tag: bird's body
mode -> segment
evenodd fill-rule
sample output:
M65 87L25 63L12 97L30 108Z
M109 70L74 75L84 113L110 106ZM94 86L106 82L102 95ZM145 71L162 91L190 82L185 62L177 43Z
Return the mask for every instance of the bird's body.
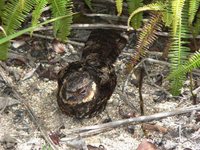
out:
M58 104L62 111L68 115L77 118L85 118L92 117L99 113L103 111L106 105L108 100L112 94L115 88L117 79L113 65L114 62L119 54L126 43L126 39L121 36L117 33L113 31L107 30L94 30L91 34L84 48L83 47L82 57L80 61L70 63L67 67L63 68L59 73L58 82L58 89L57 98Z

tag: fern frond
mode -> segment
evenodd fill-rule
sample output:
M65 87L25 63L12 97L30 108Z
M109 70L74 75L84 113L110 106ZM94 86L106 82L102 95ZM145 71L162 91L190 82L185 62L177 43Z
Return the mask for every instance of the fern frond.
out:
M189 5L189 19L188 20L190 25L191 25L193 21L195 16L200 4L200 1L198 0L190 0Z
M193 32L196 37L200 32L200 13L198 13L196 17L196 19L194 23Z
M128 10L129 14L130 14L138 8L143 6L142 0L133 0L135 1L131 0L127 0L128 8ZM142 18L143 13L141 12L137 14L131 18L131 25L134 29L138 29L141 25L141 24L143 17Z
M33 4L34 6L34 2L33 0L29 0L23 1L23 6L21 5L22 1L16 0L10 0L10 1L6 3L3 13L2 17L3 27L8 35L14 33L16 29L18 29L21 25L21 24L25 19L25 18L28 14L32 8Z
M2 16L2 11L4 7L5 3L5 0L0 0L0 21Z
M22 1L24 0L11 0L7 2L5 6L2 10L2 14L1 18L2 20L3 26L2 26L6 33L6 35L8 35L13 34L16 30L17 29L21 26L21 24L25 19L25 18L31 10L34 3L34 1L30 0ZM10 44L10 42L6 42L6 43L0 45L0 58L1 60L5 60L7 57L8 48ZM2 35L1 36L2 38Z
M173 20L173 24L172 31L173 29L173 34L176 35L177 31L178 26L179 27L183 11L183 7L185 3L185 0L173 0L172 2L172 6Z
M0 60L6 60L7 58L8 49L10 45L10 42L7 42L3 44L0 44ZM1 35L0 38L2 37Z
M177 6L174 6L172 8L173 14L174 16L172 26L172 45L170 51L169 56L171 67L171 72L178 69L183 65L184 65L187 60L187 57L189 53L189 48L184 45L187 43L186 39L187 39L189 35L187 34L189 33L188 28L188 7L187 3L183 3L185 2L181 0L175 0L172 2L173 4L177 3ZM182 76L174 76L173 80L172 78L171 81L171 91L173 95L177 95L180 93L180 89L182 86L183 82L185 79L185 74L182 74Z
M92 5L91 0L84 0L86 4L89 8L91 11L92 9Z
M0 39L0 45L5 43L15 38L20 36L33 30L44 25L54 22L58 20L64 19L65 18L73 16L70 14L71 15L67 15L51 19L44 22L40 23L35 26L32 26L21 30L13 34L6 36L5 37L0 35L0 37L3 37L1 38ZM0 33L1 35L1 31Z
M165 26L170 27L172 23L173 19L173 17L171 7L171 0L170 2L168 1L164 4L166 4L165 11L163 11L163 21L165 24Z
M70 15L71 13L71 16L63 19L61 21L60 31L59 29L57 37L64 41L68 38L67 37L70 33L72 21L72 12L71 7L72 9L72 4L70 0L66 3L66 15Z
M139 7L139 8L132 12L128 19L127 26L130 27L130 22L133 16L134 16L138 13L144 11L163 11L165 8L165 4L161 2L156 2L158 3L154 3L143 6L144 7Z
M118 16L120 16L122 12L123 4L123 0L115 0L117 10L118 14Z
M39 0L41 1L36 1L36 4L34 9L32 13L32 26L36 26L34 25L38 24L38 21L41 16L42 13L44 8L47 4L47 0ZM33 32L34 31L31 31L31 35Z
M131 60L127 65L127 70L129 73L132 69L137 63L141 58L141 57L145 55L145 51L149 49L149 48L157 38L156 32L159 31L161 31L162 23L162 13L155 13L157 14L152 14L148 22L143 27L138 39L135 50L135 54L134 55L131 59Z
M51 5L53 17L58 17L66 15L68 15L72 14L71 5L71 0L49 0L49 1ZM61 20L55 21L53 27L54 25L54 35L63 41L67 39L66 38L70 33L70 28L71 30L70 26L72 22L72 17L67 17L69 18L65 18Z
M183 65L179 68L178 69L173 71L168 77L168 79L172 79L175 75L175 77L179 77L183 75L181 74L186 74L186 73L191 71L196 68L200 67L200 50L198 51L196 51L192 56L185 64L186 65Z

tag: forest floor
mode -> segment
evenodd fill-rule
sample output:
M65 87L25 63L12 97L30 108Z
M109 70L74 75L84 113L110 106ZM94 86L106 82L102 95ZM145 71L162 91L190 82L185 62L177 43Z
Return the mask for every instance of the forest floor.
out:
M96 0L93 4L93 13L98 13L91 19L80 17L78 21L82 20L87 23L87 27L80 30L74 28L82 28L81 24L74 26L67 44L62 44L52 38L52 30L44 27L38 30L32 37L25 35L12 41L8 60L0 63L0 150L57 150L69 150L73 149L84 150L153 150L157 149L164 150L200 150L200 69L193 70L191 78L193 83L192 90L190 87L190 79L188 75L181 92L180 96L174 97L169 93L170 84L166 78L169 73L169 65L166 54L162 55L168 47L169 40L167 35L160 36L153 46L148 49L146 57L141 60L140 67L144 68L145 74L142 86L142 95L144 102L144 117L141 119L138 82L135 78L135 72L129 74L125 74L126 64L134 52L137 39L137 32L133 31L129 36L128 43L118 58L115 64L115 68L118 78L117 85L114 92L107 105L106 110L97 116L89 119L77 120L62 114L57 104L56 96L57 90L57 83L56 79L58 71L69 63L80 59L81 54L81 50L89 35L91 30L105 23L120 30L124 30L126 26L121 26L118 24L126 24L128 15L127 6L123 9L124 16L118 20L118 16L115 16L115 2L110 0L100 1ZM75 11L88 14L91 13L82 1L77 0L73 0ZM196 94L197 105L193 106L194 97L192 97L191 91ZM45 18L50 16L49 9L44 15ZM196 43L200 49L200 39ZM195 44L188 45L192 48ZM100 18L98 14L103 14Z
M0 149L32 150L47 149L51 149L49 144L61 150L68 149L87 149L91 150L95 149L104 150L132 150L137 149L138 145L142 143L142 147L151 150L157 149L166 150L200 150L200 112L196 111L191 111L191 113L177 114L170 117L159 118L149 122L137 123L133 122L120 126L112 127L108 127L103 130L99 128L93 133L89 130L75 131L87 126L91 126L104 124L127 118L136 118L140 116L140 101L138 92L138 88L134 85L135 82L133 73L128 77L124 74L125 64L134 51L134 42L125 48L119 57L115 64L116 73L118 76L118 80L116 89L109 101L105 111L99 115L93 118L80 120L74 119L61 113L57 104L56 97L57 83L55 79L56 75L60 68L73 61L79 60L81 53L81 46L70 44L63 45L55 42L38 37L31 38L24 36L23 38L13 41L9 59L5 62L1 62L0 84L1 88L0 95ZM155 49L162 49L165 45L159 40L152 48L147 57L159 61L156 63L150 60L145 62L143 66L146 72L142 87L142 94L144 101L144 114L147 116L161 112L165 112L174 111L178 109L185 109L192 106L192 96L190 90L190 79L185 80L184 86L181 90L181 95L177 97L173 97L166 91L169 91L169 82L165 79L169 72L169 68L166 61L159 60L161 54ZM197 69L197 73L192 75L195 85L192 90L199 91L200 83L200 74ZM197 93L196 99L198 103L195 107L200 107L200 92ZM77 36L84 38L89 35L88 31ZM46 142L52 140L54 144ZM147 140L153 144L145 142ZM166 62L165 64L159 62Z

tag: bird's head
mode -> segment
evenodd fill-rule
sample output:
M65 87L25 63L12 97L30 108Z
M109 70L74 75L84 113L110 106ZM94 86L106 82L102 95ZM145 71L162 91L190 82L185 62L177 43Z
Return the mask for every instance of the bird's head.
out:
M90 76L88 72L82 71L78 70L80 71L75 71L70 73L64 80L63 84L60 90L60 97L62 97L63 102L67 104L74 105L82 103L86 103L90 101L94 98L97 91L97 86L93 79Z

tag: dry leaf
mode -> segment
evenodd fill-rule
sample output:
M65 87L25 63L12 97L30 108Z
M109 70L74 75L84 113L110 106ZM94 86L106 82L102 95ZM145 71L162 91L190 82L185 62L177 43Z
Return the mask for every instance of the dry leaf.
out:
M155 131L160 132L164 134L167 133L168 129L164 127L158 125L146 124L146 123L142 125L143 129L146 130L151 131Z
M143 139L143 140L139 145L137 149L138 150L157 150L157 147L152 143L147 141L147 139Z
M61 43L57 40L55 40L57 39L53 40L52 45L53 43L53 50L57 53L64 53L66 48L65 45L66 44Z

